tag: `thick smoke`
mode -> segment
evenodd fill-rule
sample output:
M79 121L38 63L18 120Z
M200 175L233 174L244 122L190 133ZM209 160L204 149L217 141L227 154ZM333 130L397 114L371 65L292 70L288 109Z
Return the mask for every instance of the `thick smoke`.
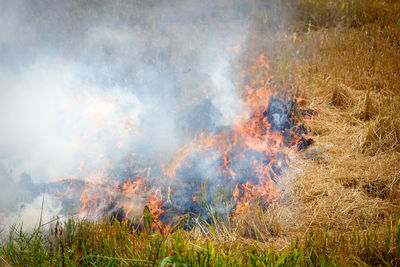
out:
M60 215L65 211L59 202L45 192L56 179L73 177L77 179L94 181L104 179L102 169L106 167L118 168L128 156L139 155L146 161L159 166L168 164L175 153L183 146L189 143L202 131L212 132L221 127L231 125L235 117L246 116L247 112L240 102L240 89L234 85L238 80L231 63L238 63L248 44L248 36L253 24L252 18L258 17L269 7L261 1L72 1L51 0L35 1L5 1L0 4L0 126L0 223L8 226L15 218L37 222L37 215L42 212L43 220L50 220L51 216ZM198 171L206 177L213 176L213 159L211 156Z

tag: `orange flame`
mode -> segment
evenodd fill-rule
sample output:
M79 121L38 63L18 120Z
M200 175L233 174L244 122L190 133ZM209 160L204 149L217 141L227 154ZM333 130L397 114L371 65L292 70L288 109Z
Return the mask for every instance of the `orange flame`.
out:
M124 209L125 217L130 218L140 216L146 204L152 214L158 219L164 211L164 206L171 201L171 182L177 179L177 171L182 168L191 169L192 165L189 161L189 156L198 151L210 151L220 157L221 161L219 168L221 173L225 180L235 184L233 188L232 197L235 203L234 214L240 214L246 211L253 200L258 199L265 205L278 198L280 194L275 181L279 178L281 169L289 164L288 155L289 150L294 149L302 136L294 132L288 137L284 135L283 131L273 126L269 117L264 114L268 109L273 92L269 87L269 81L272 77L266 55L260 55L255 62L256 63L250 70L255 77L260 77L244 87L243 94L243 101L252 116L247 119L237 118L231 130L227 131L222 131L216 134L205 132L201 133L193 143L182 149L175 155L167 166L162 166L163 177L149 177L149 170L145 171L120 183L112 180L105 167L102 171L100 179L95 179L96 182L86 182L80 196L81 212L100 214L111 203L117 203L117 207ZM131 122L121 121L120 123L129 131L140 132L139 128ZM234 162L247 161L249 166L233 166ZM244 173L248 179L244 182L239 182L239 173ZM199 196L195 193L189 197L194 202L200 201ZM246 154L247 150L256 153L259 157L250 157ZM83 161L78 169L83 170L85 165ZM301 126L302 122L297 121L294 126ZM240 45L236 45L233 50L240 49ZM249 167L252 173L247 173ZM255 75L261 71L262 75ZM134 160L134 154L130 160ZM122 140L118 145L122 145Z

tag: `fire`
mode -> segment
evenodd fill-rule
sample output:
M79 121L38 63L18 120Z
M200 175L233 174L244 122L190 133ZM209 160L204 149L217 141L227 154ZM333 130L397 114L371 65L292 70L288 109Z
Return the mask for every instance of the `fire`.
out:
M267 206L279 197L279 190L276 185L285 168L289 165L288 153L292 150L304 149L313 141L302 136L306 131L303 120L312 117L312 112L299 110L295 100L287 103L274 97L272 88L269 88L269 81L272 77L266 55L261 55L250 70L255 77L260 77L244 87L242 94L242 101L250 115L246 118L237 118L232 127L218 130L214 132L203 132L190 144L178 151L168 164L160 167L158 172L148 167L137 167L129 178L118 179L108 172L107 168L102 169L102 178L92 182L85 182L80 197L80 213L101 215L107 213L130 219L140 217L145 207L159 220L167 224L171 222L171 217L188 213L203 214L201 201L217 206L218 191L226 194L225 200L230 202L229 214L240 214L246 211L252 201L258 199L262 205ZM135 125L126 121L119 122L129 131L139 132L141 130ZM130 166L137 164L137 155L133 155L129 162ZM84 169L84 163L81 163L80 169ZM206 174L210 177L197 177ZM122 140L117 147L123 145ZM262 75L255 75L261 71Z

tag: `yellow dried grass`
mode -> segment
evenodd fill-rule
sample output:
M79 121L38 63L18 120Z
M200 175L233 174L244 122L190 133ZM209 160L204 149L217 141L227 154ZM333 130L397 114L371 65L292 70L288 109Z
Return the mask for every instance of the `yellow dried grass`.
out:
M306 151L296 156L293 167L303 170L294 180L291 186L296 204L301 214L297 231L301 232L320 227L334 227L348 232L355 227L368 228L381 225L389 216L400 214L400 161L399 116L400 106L396 104L400 91L400 67L400 44L388 40L397 40L398 29L388 27L381 29L372 24L358 29L337 28L308 33L294 40L303 51L301 60L297 59L296 66L292 69L295 74L297 87L302 96L308 99L307 105L320 111L314 121L310 123L316 147L312 153ZM315 53L311 53L308 49L313 49ZM390 107L383 111L383 106Z
M304 33L277 33L277 39L270 49L272 71L276 74L271 84L277 88L285 89L305 99L305 106L319 111L316 118L308 125L311 137L315 140L314 146L306 151L291 155L293 164L281 180L281 199L265 211L262 219L259 211L252 209L241 217L241 227L230 229L227 242L255 242L259 245L279 248L289 244L292 238L302 237L308 233L322 227L339 229L342 233L351 233L354 228L365 230L382 226L392 216L400 216L400 45L400 28L393 24L383 25L368 24L355 28L350 28L341 26Z

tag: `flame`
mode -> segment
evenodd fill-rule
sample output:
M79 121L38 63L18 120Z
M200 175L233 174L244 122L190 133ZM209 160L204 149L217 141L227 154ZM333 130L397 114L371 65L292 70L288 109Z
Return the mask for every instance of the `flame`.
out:
M151 176L151 167L135 170L135 175L127 179L113 179L112 174L108 173L109 166L104 166L100 173L90 175L90 179L86 179L80 195L81 214L102 214L106 211L118 210L127 218L136 218L142 215L143 209L147 206L155 218L159 218L168 210L179 210L182 201L197 203L202 202L198 190L192 190L193 186L183 180L184 174L194 169L193 158L196 154L217 158L219 177L217 187L231 188L231 197L233 204L232 214L241 214L246 211L253 200L258 199L265 207L278 198L280 193L276 183L285 167L289 165L288 151L298 149L297 144L303 140L307 140L302 137L304 126L302 121L294 119L294 110L286 109L281 105L272 106L273 91L269 86L272 77L266 55L260 55L255 61L255 65L250 68L251 75L259 78L244 86L242 101L250 115L246 118L236 118L232 128L214 132L202 132L192 143L178 151L168 164L161 167L161 174L156 177ZM140 132L139 128L133 123L126 121L120 121L126 132L131 131L136 133ZM135 164L138 155L133 154L128 160L130 166ZM302 115L307 119L313 118L311 113L307 113ZM81 172L85 167L83 160L78 168ZM117 145L122 147L125 134ZM182 200L182 193L188 194L187 199ZM238 43L232 50L241 49ZM282 113L288 117L281 118ZM69 189L63 193L70 193ZM57 192L58 196L64 194Z

